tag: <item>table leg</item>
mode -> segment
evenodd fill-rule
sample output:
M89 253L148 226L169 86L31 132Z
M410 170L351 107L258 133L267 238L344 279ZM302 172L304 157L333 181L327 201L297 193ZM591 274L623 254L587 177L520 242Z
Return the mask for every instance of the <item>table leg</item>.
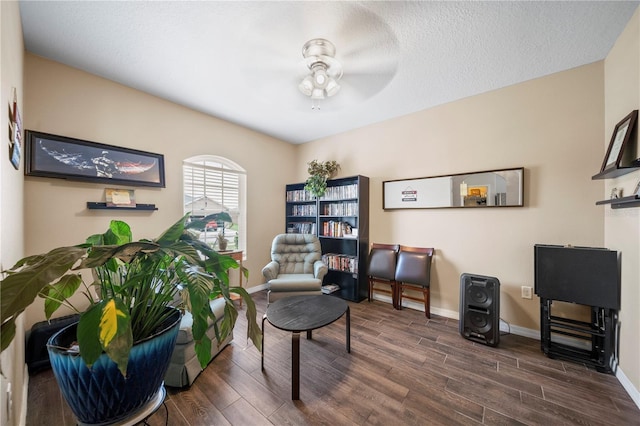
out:
M350 310L349 306L347 306L346 317L346 348L348 353L350 353Z
M241 289L243 286L243 272L242 274L243 266L242 253L241 251L239 258L239 262L240 268L238 269L239 277L239 285ZM239 304L240 308L242 308L243 300L242 296L241 298L240 296Z
M309 330L306 332L306 336L308 340L312 339L312 332L313 331Z
M264 371L264 333L265 329L264 325L267 318L266 314L263 315L262 324L262 328L261 347L261 370Z
M299 394L300 378L299 374L300 366L300 332L293 332L292 335L292 400L299 400Z

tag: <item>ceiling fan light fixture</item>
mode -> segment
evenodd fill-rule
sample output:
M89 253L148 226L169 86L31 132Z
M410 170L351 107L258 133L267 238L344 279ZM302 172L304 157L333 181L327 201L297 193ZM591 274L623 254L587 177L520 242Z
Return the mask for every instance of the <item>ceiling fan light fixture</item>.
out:
M315 87L320 88L325 88L327 84L328 80L328 77L326 72L323 67L316 67L316 69L313 74L313 79Z
M325 97L325 93L323 89L316 88L314 89L313 90L311 96L310 94L311 99L315 99L317 100L326 98Z
M329 78L329 80L326 86L325 90L328 96L330 97L334 95L340 90L340 86L335 79L331 78Z
M310 76L306 76L301 82L298 87L301 92L307 96L311 96L314 86L314 82L312 77Z
M323 99L334 95L339 91L340 87L337 81L342 77L342 66L335 58L335 46L327 40L323 39L312 39L303 46L302 52L305 59L306 65L310 72L301 82L298 87L303 94L310 97L314 100Z

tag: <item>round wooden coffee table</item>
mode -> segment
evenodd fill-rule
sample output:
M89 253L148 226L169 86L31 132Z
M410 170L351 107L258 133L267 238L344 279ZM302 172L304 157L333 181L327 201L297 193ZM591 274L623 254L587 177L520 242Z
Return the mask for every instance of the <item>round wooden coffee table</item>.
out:
M280 299L268 305L267 309L262 321L262 329L263 333L262 342L261 367L264 372L264 324L266 320L275 327L279 329L292 332L292 400L299 400L300 364L300 332L307 332L307 339L312 339L312 331L330 324L342 317L346 313L346 350L350 354L350 310L347 302L334 296L324 295L314 296L293 296Z

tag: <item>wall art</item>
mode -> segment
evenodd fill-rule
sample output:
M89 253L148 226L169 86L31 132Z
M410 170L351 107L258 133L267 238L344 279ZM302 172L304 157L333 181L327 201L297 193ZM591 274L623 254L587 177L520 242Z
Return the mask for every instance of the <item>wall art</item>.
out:
M25 175L112 184L124 184L135 186L165 187L164 155L158 154L55 135L27 130L26 135L25 154L26 158Z

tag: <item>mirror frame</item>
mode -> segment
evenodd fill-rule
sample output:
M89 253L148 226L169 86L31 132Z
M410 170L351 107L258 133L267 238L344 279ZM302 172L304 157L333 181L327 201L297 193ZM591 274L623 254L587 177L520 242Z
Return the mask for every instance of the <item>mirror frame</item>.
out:
M477 208L500 207L524 207L524 167L515 168L501 169L433 176L405 179L388 180L382 182L382 196L383 210L412 209L455 208ZM452 199L456 193L453 189L452 178L462 176L470 176L488 173L507 172L510 171L520 172L518 187L519 195L517 203L499 205L495 204L491 205L484 204L470 205L451 205ZM417 202L419 192L432 190L437 191L439 196L443 199L449 196L448 205L426 205L422 203L401 205L391 203L387 201L387 194L398 193L399 185L404 185L408 185L404 188L400 189L401 193L400 197L402 202ZM443 181L449 181L447 188L437 185Z

